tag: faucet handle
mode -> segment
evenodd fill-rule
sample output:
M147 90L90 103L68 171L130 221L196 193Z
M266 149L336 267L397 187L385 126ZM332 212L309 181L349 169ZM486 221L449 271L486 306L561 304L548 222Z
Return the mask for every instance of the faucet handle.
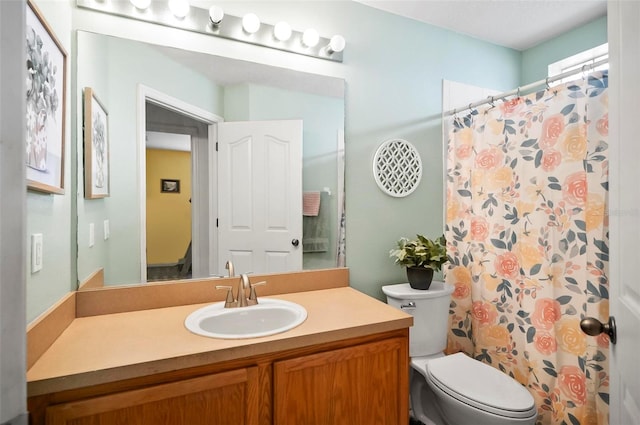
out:
M257 295L256 296L255 286L257 286L266 285L267 281L262 281L252 284L250 284L250 293L248 301L249 305L253 305L258 304Z
M261 281L259 282L250 284L251 289L252 288L256 286L260 286L265 285L268 283L265 281Z
M236 307L238 301L234 300L234 299L231 286L219 285L218 284L215 288L218 290L222 289L226 289L227 293L224 308Z

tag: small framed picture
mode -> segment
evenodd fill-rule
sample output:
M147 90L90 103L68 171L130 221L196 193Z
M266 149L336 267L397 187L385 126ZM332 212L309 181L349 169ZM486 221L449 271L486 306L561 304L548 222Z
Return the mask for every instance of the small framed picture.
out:
M110 178L109 171L110 167L109 160L108 113L105 107L99 100L95 93L90 87L84 88L84 136L85 198L90 199L109 197L109 184Z
M180 193L180 180L170 179L161 179L161 192L164 193Z

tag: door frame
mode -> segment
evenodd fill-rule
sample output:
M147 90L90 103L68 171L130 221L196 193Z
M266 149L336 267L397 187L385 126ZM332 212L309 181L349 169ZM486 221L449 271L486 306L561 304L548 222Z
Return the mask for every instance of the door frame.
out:
M216 258L210 251L216 248L215 219L215 214L209 213L217 211L217 176L212 165L217 163L215 144L217 123L225 121L222 117L147 86L139 84L137 89L136 138L138 157L137 175L139 207L139 226L140 270L141 282L146 282L147 278L146 243L146 163L144 159L146 155L146 102L149 102L204 123L208 125L208 145L212 149L205 149L208 153L205 163L201 157L204 152L201 143L192 143L192 165L193 187L203 194L192 194L192 229L193 267L196 271L205 264L210 276L216 268L217 263ZM209 247L204 256L198 247L204 245ZM207 204L203 205L199 199L208 199Z

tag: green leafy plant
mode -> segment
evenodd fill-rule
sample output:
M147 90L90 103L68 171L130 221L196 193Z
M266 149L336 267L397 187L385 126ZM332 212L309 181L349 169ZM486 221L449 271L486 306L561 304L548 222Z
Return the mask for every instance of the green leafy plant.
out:
M397 242L397 249L390 250L390 257L395 259L395 264L407 267L416 267L431 268L439 272L443 264L448 261L446 250L446 241L444 235L436 239L432 240L418 234L416 239L401 238Z

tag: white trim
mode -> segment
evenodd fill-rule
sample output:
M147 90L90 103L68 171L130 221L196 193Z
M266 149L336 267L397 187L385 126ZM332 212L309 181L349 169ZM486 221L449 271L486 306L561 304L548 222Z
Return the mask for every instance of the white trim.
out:
M218 238L217 219L219 214L218 209L218 199L217 195L218 181L218 160L217 149L215 147L218 140L218 128L217 124L211 124L208 129L209 146L213 148L208 149L209 177L208 186L209 190L209 194L208 198L209 202L209 232L208 236L209 242L209 273L211 276L220 274L221 266L218 262L219 253ZM215 165L215 170L212 169Z
M155 104L205 123L209 125L209 129L218 123L225 121L222 117L173 97L150 87L139 84L137 98L137 145L138 149L137 186L139 203L140 259L141 282L147 282L146 247L146 164L144 160L146 145L146 102L148 101ZM200 221L196 213L193 225L194 230L192 235L194 239L199 237ZM211 141L211 135L208 140ZM212 190L210 187L210 195Z

